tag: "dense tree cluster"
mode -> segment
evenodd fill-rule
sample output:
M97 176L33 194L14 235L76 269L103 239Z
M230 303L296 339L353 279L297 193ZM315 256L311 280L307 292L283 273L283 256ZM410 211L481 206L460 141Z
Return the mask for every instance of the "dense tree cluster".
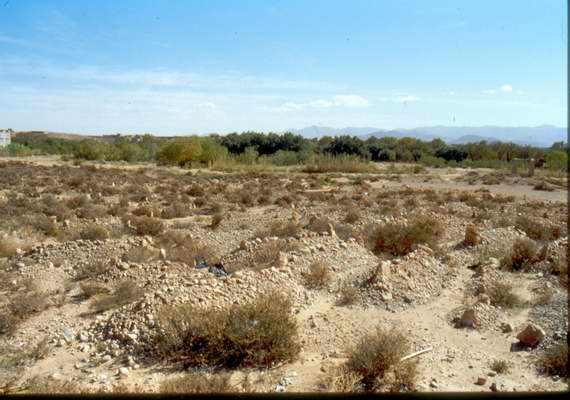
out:
M245 164L266 162L277 165L293 165L306 162L318 155L335 156L348 155L371 161L421 162L436 167L446 165L482 165L495 166L515 159L544 158L550 168L562 170L567 168L569 148L566 142L555 142L549 149L511 143L481 141L477 143L449 145L440 139L425 141L410 137L371 137L364 139L354 136L323 137L310 139L290 133L279 134L273 133L245 132L225 135L193 136L168 139L147 135L108 137L104 140L96 139L74 140L56 139L40 134L19 134L12 140L16 145L46 154L70 154L79 159L93 160L155 161L165 164L183 165L196 163L211 164L219 160L230 158Z

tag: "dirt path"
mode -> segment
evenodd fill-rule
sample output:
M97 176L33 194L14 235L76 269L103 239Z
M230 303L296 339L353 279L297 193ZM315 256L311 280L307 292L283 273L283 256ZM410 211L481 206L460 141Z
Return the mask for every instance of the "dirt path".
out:
M494 381L499 391L528 391L540 387L563 391L565 385L537 375L532 362L532 354L527 352L510 352L511 344L516 342L516 331L508 334L489 329L476 330L455 328L448 321L448 314L464 304L463 290L474 273L467 268L462 268L440 295L429 303L395 313L376 307L339 307L334 305L334 298L328 293L320 293L311 306L298 314L299 324L304 328L302 338L305 344L299 361L282 368L284 376L291 376L291 371L295 371L291 385L286 388L287 392L302 392L318 390L320 381L331 366L341 364L346 358L345 347L338 348L334 345L340 341L331 338L342 338L345 345L354 344L354 338L358 338L378 325L395 325L407 332L414 343L415 350L433 347L433 351L420 355L419 389L423 391L490 391L490 386ZM528 287L532 282L532 277L517 274L514 278L520 296L530 299ZM527 322L528 308L508 312L508 320L515 328ZM495 360L505 360L511 364L510 373L492 376L490 363ZM474 385L478 377L484 377L488 380L484 386Z

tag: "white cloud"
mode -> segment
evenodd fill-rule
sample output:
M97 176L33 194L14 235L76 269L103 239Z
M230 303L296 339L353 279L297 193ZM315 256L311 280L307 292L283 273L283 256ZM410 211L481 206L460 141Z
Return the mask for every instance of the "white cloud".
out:
M367 99L361 96L355 95L335 95L333 99L334 106L341 107L347 107L351 108L356 107L368 107L369 103Z
M491 89L482 91L482 93L486 94L490 94L493 95L499 92L508 93L512 93L513 91L513 86L510 84L505 84L496 89Z
M367 107L370 105L368 100L362 96L354 95L336 95L326 99L319 99L303 103L289 102L284 103L276 107L264 106L259 108L266 111L285 112L296 111L313 108L321 109L334 108L358 108Z

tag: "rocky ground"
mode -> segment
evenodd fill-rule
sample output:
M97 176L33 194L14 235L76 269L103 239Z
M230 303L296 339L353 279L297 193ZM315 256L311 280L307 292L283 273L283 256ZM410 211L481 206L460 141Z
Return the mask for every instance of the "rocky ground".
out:
M264 293L286 293L292 300L302 351L296 360L269 369L230 371L238 391L245 376L257 391L311 392L328 390L322 383L334 368L345 361L352 345L377 326L395 326L410 339L414 351L428 350L417 357L420 366L414 390L423 391L555 391L567 389L567 378L544 374L538 361L544 352L568 338L567 276L559 269L568 248L566 223L568 211L563 180L551 191L533 191L534 178L503 176L498 184L484 184L485 177L495 172L477 170L477 177L464 170L428 170L419 174L381 170L376 174L304 174L288 171L264 172L185 171L147 166L127 169L114 166L75 166L59 162L49 165L0 161L0 196L4 253L0 255L0 295L0 314L10 312L14 299L26 299L26 290L47 302L30 310L13 330L0 332L0 387L5 391L42 391L30 381L73 383L75 390L156 392L163 381L182 372L174 366L153 360L148 354L163 307L189 303L212 310L246 302ZM402 256L375 251L369 236L374 224L409 223L420 214L438 221L443 229L435 245L419 244ZM510 257L512 244L519 240L531 240L537 255L520 269L506 268L504 259ZM308 288L305 277L314 262L322 262L330 271L333 280L324 288ZM104 310L93 306L122 282L134 283L132 302L129 294ZM498 283L509 283L517 300L508 305L496 300ZM161 232L139 231L135 225L142 214L163 225ZM473 225L477 232L477 244L465 245L466 226ZM198 253L211 265L223 265L228 274L201 267ZM499 359L509 364L508 372L496 373L490 366ZM352 304L342 304L345 288L352 288L356 296ZM100 289L92 297L86 294L87 283ZM42 351L36 358L29 355L40 343ZM522 346L527 340L536 340L536 346ZM22 353L21 359L15 362L12 355Z

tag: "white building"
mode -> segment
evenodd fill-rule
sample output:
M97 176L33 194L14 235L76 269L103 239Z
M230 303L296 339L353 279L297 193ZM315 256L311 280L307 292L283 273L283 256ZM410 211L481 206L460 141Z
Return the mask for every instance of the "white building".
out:
M6 130L2 129L0 129L0 147L3 147L9 145L11 142L11 136L12 130L10 129Z

